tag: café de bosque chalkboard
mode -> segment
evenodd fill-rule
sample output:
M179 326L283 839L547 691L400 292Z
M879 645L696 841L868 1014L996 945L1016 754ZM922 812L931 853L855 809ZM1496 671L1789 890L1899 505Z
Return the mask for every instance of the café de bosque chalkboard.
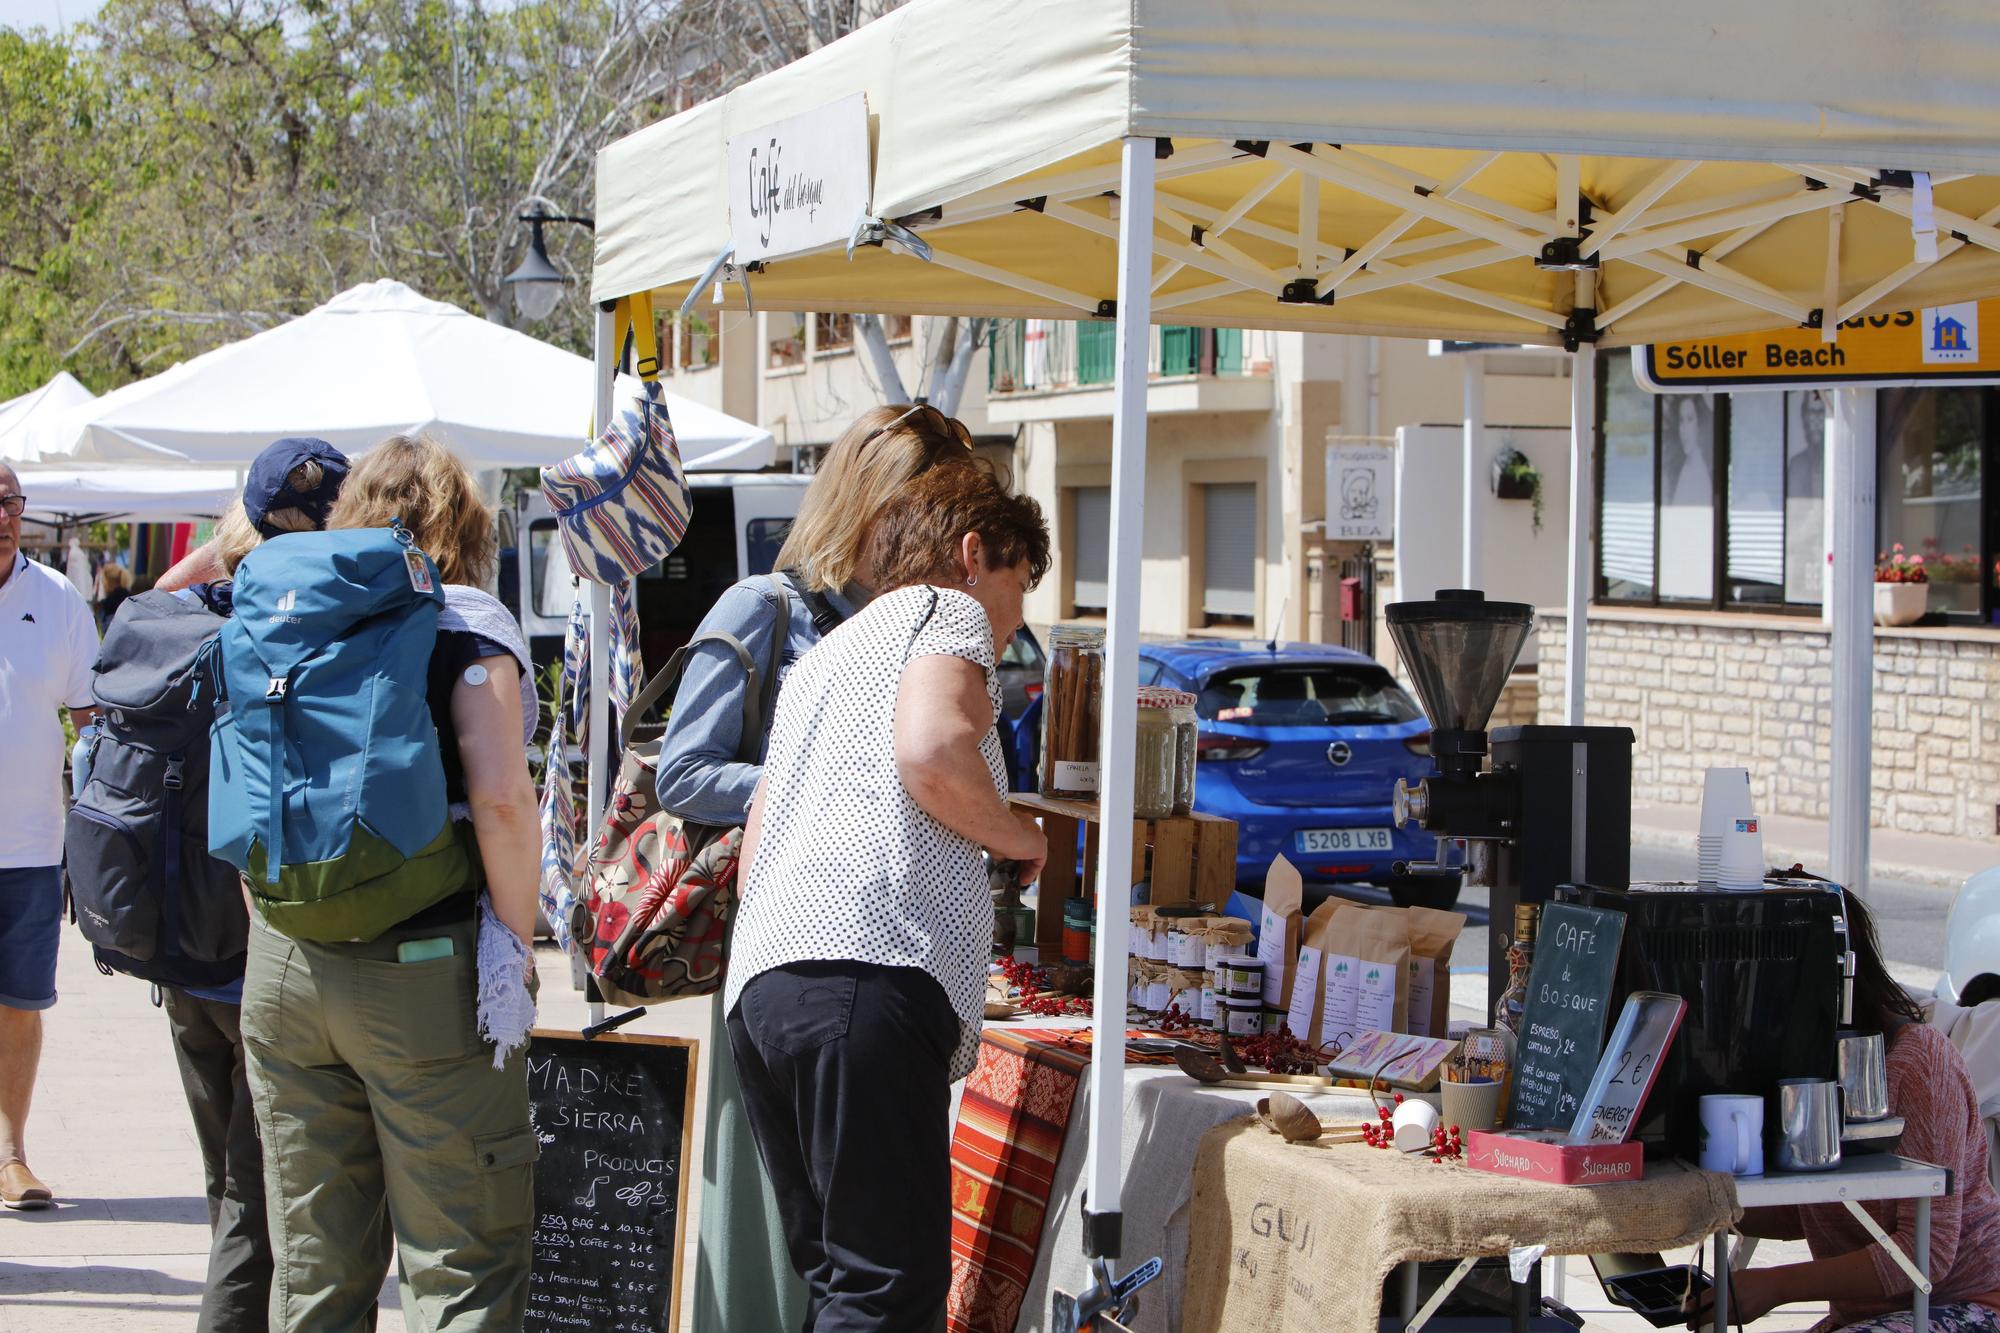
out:
M1570 1129L1601 1055L1625 921L1623 912L1553 901L1542 908L1519 1034L1506 1124L1519 1129Z

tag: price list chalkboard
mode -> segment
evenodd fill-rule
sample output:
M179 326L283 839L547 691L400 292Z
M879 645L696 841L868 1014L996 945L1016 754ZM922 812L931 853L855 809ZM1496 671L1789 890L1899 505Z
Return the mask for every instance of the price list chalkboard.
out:
M673 1333L678 1327L680 1230L686 1203L686 1161L691 1143L696 1043L682 1039L612 1034L585 1041L576 1033L536 1031L528 1054L530 1101L541 1154L536 1166L533 1262L525 1329L572 1333Z
M1567 903L1548 903L1541 911L1515 1058L1507 1125L1521 1129L1571 1128L1601 1055L1625 921L1621 912Z

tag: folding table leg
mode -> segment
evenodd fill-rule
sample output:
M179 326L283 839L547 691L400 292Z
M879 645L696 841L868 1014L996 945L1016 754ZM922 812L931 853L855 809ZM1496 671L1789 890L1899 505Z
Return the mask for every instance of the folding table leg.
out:
M1400 1265L1401 1295L1400 1318L1407 1329L1417 1315L1420 1297L1420 1264L1413 1260Z
M1928 1333L1929 1327L1930 1284L1928 1279L1931 1243L1931 1200L1929 1196L1919 1196L1915 1201L1914 1235L1915 1261L1923 1280L1916 1283L1912 1305L1914 1333Z
M1730 1276L1728 1232L1724 1231L1715 1237L1716 1252L1713 1266L1714 1296L1714 1333L1729 1333Z

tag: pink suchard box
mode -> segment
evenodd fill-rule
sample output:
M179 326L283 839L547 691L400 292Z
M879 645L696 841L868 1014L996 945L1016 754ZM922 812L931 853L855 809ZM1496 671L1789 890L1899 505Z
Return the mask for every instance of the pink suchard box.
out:
M1474 1169L1561 1185L1590 1185L1633 1182L1643 1179L1644 1148L1639 1142L1568 1144L1559 1132L1517 1131L1507 1132L1473 1131L1468 1137L1465 1161Z

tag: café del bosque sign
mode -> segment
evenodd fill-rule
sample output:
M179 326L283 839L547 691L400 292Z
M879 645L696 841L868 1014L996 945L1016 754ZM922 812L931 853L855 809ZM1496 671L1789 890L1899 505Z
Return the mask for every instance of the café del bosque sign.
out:
M861 93L729 140L727 144L729 216L735 263L742 264L797 253L848 240L858 220L868 212L872 187L866 103Z
M1835 342L1824 342L1819 329L1789 328L1770 332L1687 339L1634 347L1633 372L1641 387L1655 393L1824 388L1861 385L2000 384L2000 298L1859 317L1841 323Z

